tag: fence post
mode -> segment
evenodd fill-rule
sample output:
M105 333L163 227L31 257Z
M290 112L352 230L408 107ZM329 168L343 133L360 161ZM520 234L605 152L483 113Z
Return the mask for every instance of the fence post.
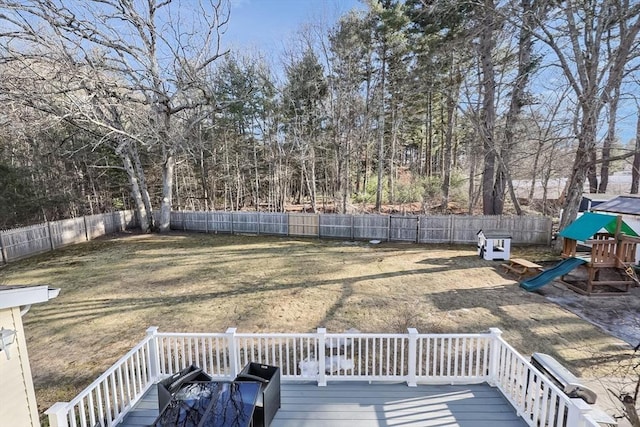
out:
M149 339L149 347L150 369L150 375L153 380L159 378L161 372L160 367L160 354L159 350L157 333L159 327L153 326L147 329L146 332Z
M8 264L8 257L4 242L3 235L2 231L1 233L0 231L0 250L2 258L3 264Z
M44 412L48 417L50 427L68 427L67 412L68 412L67 408L68 402L57 402L49 408Z
M234 227L233 212L230 212L230 232L232 236L234 233Z
M418 244L420 243L420 230L421 216L417 216L416 219L417 219L416 228L416 239L415 243Z
M236 334L237 328L228 328L225 333L227 334L228 345L229 353L229 366L230 370L231 378L235 378L239 372L238 365L239 359L238 350L236 343Z
M49 237L50 247L52 251L55 250L55 246L53 238L53 235L51 227L51 224L48 220L46 223Z
M289 237L291 234L290 228L291 220L291 213L287 212L285 214L287 217L287 232L286 236Z
M387 242L391 241L390 240L391 230L391 215L388 215L387 218L388 218L387 225Z
M84 228L86 241L88 241L90 240L90 236L89 234L87 221L86 216L83 216L83 218Z
M350 240L353 241L354 239L355 234L354 225L354 215L352 214L350 214L350 222L351 226L350 231Z
M489 330L491 339L490 344L489 369L489 375L488 382L491 386L495 386L498 384L499 376L500 340L502 332L499 328L490 328Z
M451 244L455 243L454 240L454 219L453 215L449 215L449 243Z
M318 386L327 386L326 377L326 353L325 355L326 347L326 328L317 328L318 344L318 379L317 377Z
M416 328L408 328L407 330L409 335L408 350L408 376L407 385L410 387L417 387L417 348L418 332Z

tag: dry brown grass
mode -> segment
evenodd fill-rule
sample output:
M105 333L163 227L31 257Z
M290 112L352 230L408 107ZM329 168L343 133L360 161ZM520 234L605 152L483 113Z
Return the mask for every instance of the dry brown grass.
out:
M119 236L78 245L11 264L0 271L1 284L46 284L63 289L57 299L33 307L24 319L38 402L42 411L58 400L66 402L141 339L149 325L159 326L161 331L219 332L233 326L244 332L306 332L322 326L335 333L351 328L367 332L400 331L411 325L423 332L479 332L495 326L502 329L507 340L524 355L539 350L553 355L573 371L586 376L604 376L626 354L628 346L539 295L521 290L514 281L498 272L499 263L478 259L474 246L453 246L390 244L372 245L352 242L284 239L274 237L189 234ZM536 261L553 257L542 249L515 250L515 254Z

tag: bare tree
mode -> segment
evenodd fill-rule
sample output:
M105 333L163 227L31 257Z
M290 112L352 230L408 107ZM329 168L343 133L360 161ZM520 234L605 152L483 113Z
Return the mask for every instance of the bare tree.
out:
M532 58L533 42L533 38L532 31L535 24L534 14L536 13L532 0L521 0L520 4L522 19L518 41L518 68L517 75L514 82L509 107L505 119L504 142L500 158L500 168L506 179L506 183L515 209L518 215L522 215L522 211L514 189L509 166L511 155L515 147L515 129L519 119L523 107L529 103L527 89L534 67L534 62Z
M589 168L595 168L593 160L597 142L598 121L602 108L615 88L619 86L632 50L636 47L640 25L640 4L610 0L596 1L570 0L550 9L548 18L538 22L540 31L536 32L536 37L546 43L557 59L559 66L570 85L578 103L579 111L577 118L577 135L578 145L566 190L566 196L560 229L575 219ZM610 43L615 49L607 49L603 42L607 37L611 38Z
M76 67L96 70L92 77L99 80L78 82L86 92L86 99L77 99L90 109L97 103L104 106L104 94L122 104L137 104L147 110L148 116L144 121L124 116L121 121L126 125L116 129L109 121L92 111L92 124L121 136L123 141L134 140L159 154L162 173L162 189L159 230L168 230L172 203L175 157L184 139L176 119L185 110L213 102L208 95L205 82L210 66L220 55L220 33L228 19L228 4L223 0L202 1L189 8L179 2L152 0L141 2L106 0L93 0L68 6L61 0L5 1L1 18L7 30L0 35L6 44L8 56L19 54L46 56L54 52ZM180 20L188 15L192 30L186 32ZM93 86L104 85L100 90L92 90ZM127 152L119 145L119 154ZM137 127L127 126L135 122Z

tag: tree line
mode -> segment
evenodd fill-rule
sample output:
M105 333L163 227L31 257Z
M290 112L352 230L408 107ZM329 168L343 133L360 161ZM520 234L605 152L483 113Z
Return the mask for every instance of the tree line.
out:
M317 22L305 28L278 61L267 61L268 52L245 53L221 48L225 29L234 20L227 0L203 0L198 2L109 0L70 2L59 0L6 0L0 4L0 93L3 109L0 138L0 228L126 207L136 209L144 230L168 230L170 209L285 211L290 204L305 205L309 211L352 212L364 204L379 212L386 205L418 204L422 210L450 211L454 205L469 213L482 209L483 214L523 213L523 203L537 202L545 209L547 183L554 177L568 178L563 199L564 223L574 218L586 182L592 192L606 192L610 172L627 164L633 175L632 194L638 191L640 160L638 142L619 141L621 117L638 116L636 99L640 3L621 0L534 1L530 0L366 0L364 8L351 10L330 27ZM527 195L518 194L514 182L529 181Z

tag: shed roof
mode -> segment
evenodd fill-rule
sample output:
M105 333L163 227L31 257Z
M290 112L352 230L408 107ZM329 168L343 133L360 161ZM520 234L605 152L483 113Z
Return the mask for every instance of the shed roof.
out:
M585 241L592 237L599 231L604 228L610 233L614 234L616 230L616 223L617 217L612 215L594 213L590 212L586 212L565 228L559 232L560 236L580 241ZM622 220L621 231L622 233L629 236L639 236Z
M593 211L607 212L631 215L640 215L640 197L630 196L624 195L626 196L619 196L600 204L593 208Z

